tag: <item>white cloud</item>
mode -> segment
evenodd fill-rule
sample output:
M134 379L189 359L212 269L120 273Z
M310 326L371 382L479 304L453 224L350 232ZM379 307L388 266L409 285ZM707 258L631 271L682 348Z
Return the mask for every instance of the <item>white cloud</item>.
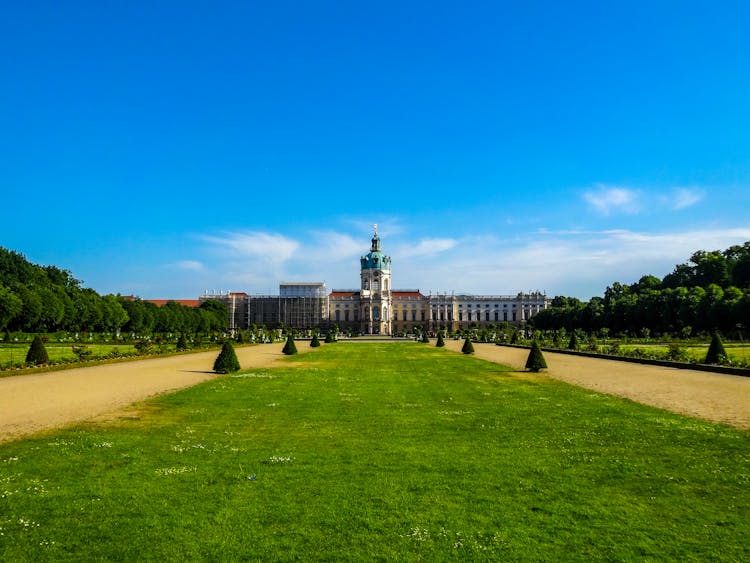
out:
M404 246L394 251L394 254L401 258L407 258L419 256L431 256L454 248L458 243L455 239L447 238L429 238L420 240L416 245Z
M636 213L640 208L639 202L640 196L640 191L627 188L602 185L599 185L596 190L588 191L583 194L583 198L590 206L603 215L609 215L616 212L629 213Z
M205 241L223 247L240 256L251 258L258 258L269 262L278 264L289 260L300 246L298 241L279 234L252 231L250 232L243 232L229 233L223 237L209 236L202 237Z
M684 188L675 189L674 191L672 202L672 207L674 210L678 210L692 206L699 202L703 199L704 195L703 193L697 190Z
M174 267L185 270L194 271L200 271L204 269L203 263L193 260L183 260L177 262L173 264Z

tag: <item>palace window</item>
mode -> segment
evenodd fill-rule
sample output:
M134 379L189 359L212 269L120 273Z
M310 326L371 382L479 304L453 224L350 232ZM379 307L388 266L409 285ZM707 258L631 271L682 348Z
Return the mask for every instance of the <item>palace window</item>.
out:
M405 321L407 320L407 312L408 311L404 310L402 312L402 320Z

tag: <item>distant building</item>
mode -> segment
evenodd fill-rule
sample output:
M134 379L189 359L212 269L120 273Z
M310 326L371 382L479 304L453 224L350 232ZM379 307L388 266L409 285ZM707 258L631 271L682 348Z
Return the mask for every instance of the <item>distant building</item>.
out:
M520 293L513 295L423 294L417 289L393 290L391 282L391 258L383 254L380 239L375 228L369 253L360 258L360 289L334 289L329 293L323 282L281 282L278 296L270 295L249 296L245 293L205 294L200 297L201 302L207 299L219 299L228 304L231 329L246 328L252 324L270 327L283 326L303 329L336 327L366 334L391 334L410 331L419 326L428 330L447 329L454 330L500 323L521 324L550 305L544 292Z

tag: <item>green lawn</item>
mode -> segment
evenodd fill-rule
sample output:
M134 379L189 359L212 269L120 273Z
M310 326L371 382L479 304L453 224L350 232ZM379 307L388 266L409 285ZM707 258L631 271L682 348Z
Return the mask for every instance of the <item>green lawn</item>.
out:
M514 374L500 366L417 343L338 343L289 359L286 366L229 376L146 403L111 427L86 425L0 446L0 561L70 560L424 560L611 560L750 561L750 434L538 378Z
M734 361L745 361L750 360L750 344L738 343L724 343L725 349L729 358ZM620 346L624 350L630 350L639 349L647 351L652 351L658 354L666 356L669 351L669 344L665 343L656 343L654 344L625 344ZM709 343L704 344L683 344L679 346L693 359L699 362L703 362L708 351Z
M25 362L26 355L30 347L30 343L24 343L22 344L0 344L0 367L12 365L20 365ZM91 351L92 359L105 357L115 349L121 354L132 354L136 351L132 344L87 344L86 347ZM46 343L45 345L50 361L73 361L77 359L76 355L73 351L71 344L53 343Z

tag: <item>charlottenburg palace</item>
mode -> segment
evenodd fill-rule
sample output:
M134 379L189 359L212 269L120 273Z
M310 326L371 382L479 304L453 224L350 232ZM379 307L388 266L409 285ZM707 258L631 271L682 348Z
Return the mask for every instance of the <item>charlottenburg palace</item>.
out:
M391 258L382 252L381 241L376 227L369 252L360 259L360 289L328 291L323 282L281 282L279 295L251 295L234 292L202 295L199 300L218 299L227 304L231 329L245 329L251 325L273 327L282 325L302 329L318 328L326 329L335 325L342 331L347 329L364 334L390 335L413 331L416 327L432 331L440 329L457 330L504 322L521 324L548 305L548 299L543 292L521 293L514 296L491 295L437 294L424 295L417 289L393 289L391 275Z

